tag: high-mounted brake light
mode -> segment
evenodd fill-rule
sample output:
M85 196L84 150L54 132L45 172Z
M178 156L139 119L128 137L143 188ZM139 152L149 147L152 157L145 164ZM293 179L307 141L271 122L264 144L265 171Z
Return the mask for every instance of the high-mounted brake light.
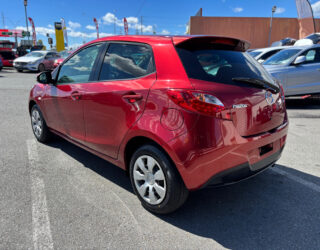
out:
M220 113L221 112L225 110L225 107L223 103L216 97L210 94L201 92L193 91L168 90L167 94L174 103L187 110L200 113L206 115L219 117Z

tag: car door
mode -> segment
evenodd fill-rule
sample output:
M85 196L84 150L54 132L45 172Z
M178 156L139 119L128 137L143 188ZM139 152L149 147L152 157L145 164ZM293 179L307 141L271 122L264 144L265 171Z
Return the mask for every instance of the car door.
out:
M45 65L45 69L47 70L51 70L53 67L54 61L55 59L54 54L56 53L52 52L48 52L44 59L43 64Z
M314 48L307 50L298 56L306 56L306 60L304 63L297 65L291 65L287 73L286 94L298 95L299 94L307 94L320 92L320 48Z
M83 117L83 104L82 100L83 86L91 81L93 78L96 60L103 44L94 44L80 50L59 67L55 84L46 86L46 93L43 99L44 106L48 117L48 126L57 131L64 134L77 141L83 142L85 137L85 131Z
M96 82L92 82L83 86L84 90L83 100L84 104L84 114L86 133L86 140L85 144L96 151L109 156L113 158L117 158L118 149L122 140L129 129L141 116L143 112L145 103L151 86L156 79L156 76L152 50L150 46L144 44L128 43L122 43L110 43L107 51L101 59L101 71Z

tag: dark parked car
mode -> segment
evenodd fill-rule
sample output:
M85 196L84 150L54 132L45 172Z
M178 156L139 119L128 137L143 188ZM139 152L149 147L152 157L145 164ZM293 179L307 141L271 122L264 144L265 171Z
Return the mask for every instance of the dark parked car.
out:
M239 181L260 172L268 167L273 166L280 156L285 145L288 128L288 122L283 93L280 87L258 62L245 52L248 47L246 42L238 39L219 37L198 37L188 36L180 37L158 36L116 36L103 38L91 42L78 49L51 73L43 72L38 77L38 82L30 92L29 108L33 133L38 141L45 142L54 133L124 169L129 173L133 188L144 207L153 213L168 213L174 211L184 203L190 190L195 190L209 185L218 186Z

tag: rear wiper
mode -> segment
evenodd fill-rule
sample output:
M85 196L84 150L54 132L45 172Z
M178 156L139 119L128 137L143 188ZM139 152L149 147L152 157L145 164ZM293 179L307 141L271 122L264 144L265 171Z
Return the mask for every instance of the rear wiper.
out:
M273 84L261 79L252 78L240 77L239 77L232 78L233 81L247 83L254 85L255 87L259 87L259 88L271 90L277 93L281 92L280 91L279 87L274 85Z

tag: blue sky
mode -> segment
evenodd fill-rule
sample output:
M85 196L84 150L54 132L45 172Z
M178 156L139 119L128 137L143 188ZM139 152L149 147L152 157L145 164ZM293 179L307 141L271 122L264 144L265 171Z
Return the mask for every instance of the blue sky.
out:
M142 15L144 34L151 34L153 29L159 34L176 34L180 35L184 34L189 17L195 14L200 7L203 7L203 16L238 16L243 17L247 16L270 17L272 5L276 5L278 9L275 17L298 17L294 0L197 0L163 0L159 1L151 0L137 0L133 1L125 0L110 1L102 0L55 0L51 1L37 0L28 0L28 16L33 17L37 31L37 39L41 39L46 43L45 33L49 33L54 38L54 32L53 25L55 21L59 21L62 17L65 19L68 29L69 44L73 45L80 44L84 41L88 42L96 37L94 28L93 17L98 18L100 25L100 32L102 36L114 34L114 24L113 20L116 20L116 34L123 33L123 17L127 17L129 22L129 34L136 34L136 28L140 29L140 18ZM0 5L0 28L3 28L3 15L6 28L12 29L25 27L25 18L23 0L2 0L6 3ZM316 16L320 16L320 0L311 0Z

